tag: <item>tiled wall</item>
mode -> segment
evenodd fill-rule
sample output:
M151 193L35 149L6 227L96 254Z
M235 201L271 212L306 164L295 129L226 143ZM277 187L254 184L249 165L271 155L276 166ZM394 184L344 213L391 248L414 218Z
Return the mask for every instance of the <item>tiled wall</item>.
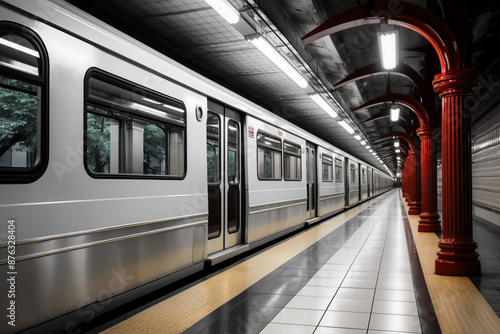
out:
M500 225L500 104L498 104L478 120L472 127L472 192L474 208L474 214L497 225Z

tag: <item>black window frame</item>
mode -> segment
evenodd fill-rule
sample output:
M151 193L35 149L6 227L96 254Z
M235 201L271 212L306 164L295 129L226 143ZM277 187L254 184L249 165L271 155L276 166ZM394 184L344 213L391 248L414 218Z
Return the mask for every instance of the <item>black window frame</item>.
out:
M283 140L283 163L282 161L283 169L283 179L286 181L301 181L302 179L302 149L300 144L297 144L291 141L285 140ZM299 162L300 170L300 177L298 178L288 178L287 179L285 170L286 166L286 155L291 156L298 157L300 164ZM286 144L296 149L298 149L298 151L292 152L292 150L287 150Z
M322 181L325 182L334 182L334 170L333 157L332 155L324 154L323 152L322 157ZM331 172L332 170L331 177L332 178L329 178L325 179L324 167L325 165L330 166L331 166Z
M357 179L356 174L357 168L355 163L351 163L350 166L350 183L354 183L355 184L357 183L356 180Z
M338 183L342 183L343 181L343 163L342 159L336 157L334 160L335 160L334 168L335 182ZM340 177L338 180L337 177L337 168L340 168ZM336 163L338 162L339 164Z
M216 185L220 185L222 177L221 172L221 151L220 153L221 147L221 136L222 126L222 121L220 115L216 112L214 112L210 110L208 110L206 120L207 118L207 124L210 117L216 117L218 121L218 132L217 136L219 153L217 157L218 159L214 162L217 164L215 172L217 173L217 178L216 182L211 182L209 181L207 176L207 181L209 184ZM207 138L209 134L207 129L207 131ZM208 166L208 161L207 163L207 168ZM207 175L208 177L208 172Z
M37 151L38 163L31 167L0 167L0 184L20 184L31 183L39 179L45 172L47 168L49 159L49 61L48 52L42 40L34 31L27 27L17 23L6 21L0 22L0 35L11 34L20 36L30 42L38 51L40 60L38 69L40 74L37 76L0 65L0 75L9 78L40 86L40 123L37 134L37 141L39 141L39 153Z
M268 133L259 129L257 132L256 138L257 160L256 158L257 170L257 178L261 181L283 181L283 143L282 138ZM259 175L259 148L263 147L272 151L280 153L280 174L281 174L279 178L264 178ZM259 144L260 135L271 138L280 142L279 147L275 147L271 145L265 145Z
M188 170L187 150L188 142L187 127L188 129L187 118L187 109L183 101L141 85L139 85L131 81L96 67L91 67L86 73L84 80L84 108L83 112L84 120L84 144L83 153L84 151L83 161L85 169L88 175L96 179L132 179L155 180L182 180L186 177ZM156 96L173 102L181 106L184 110L184 115L183 124L162 120L163 123L178 127L184 129L184 169L182 175L165 175L145 174L123 173L94 173L88 168L87 161L87 117L89 102L89 93L90 89L89 84L90 80L93 76L104 77L107 83L115 84L119 87L127 86L131 88L131 92L135 93L139 91L144 92L146 97L152 97ZM129 114L143 120L147 120L158 121L158 118L144 116L144 114L139 112L135 113L131 113L126 111L119 111L125 114ZM105 106L98 107L106 110ZM95 105L95 103L90 103L90 105Z

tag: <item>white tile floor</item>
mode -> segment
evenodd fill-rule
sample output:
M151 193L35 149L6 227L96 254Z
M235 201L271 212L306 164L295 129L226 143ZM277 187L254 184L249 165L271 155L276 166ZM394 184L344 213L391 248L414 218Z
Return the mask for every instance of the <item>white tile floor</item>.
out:
M400 210L390 210L390 207L400 207L399 198L391 197L391 199L382 204L352 236L327 262L261 332L263 334L349 334L422 333L416 302L402 217Z

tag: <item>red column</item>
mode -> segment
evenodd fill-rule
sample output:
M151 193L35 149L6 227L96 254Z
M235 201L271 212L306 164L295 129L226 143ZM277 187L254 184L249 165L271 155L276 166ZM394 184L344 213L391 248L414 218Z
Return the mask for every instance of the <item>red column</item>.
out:
M477 245L473 238L472 213L471 161L470 132L470 119L467 113L465 102L466 97L471 93L476 84L472 71L467 69L449 71L436 75L433 82L435 91L439 92L442 99L442 173L443 213L442 220L443 236L439 243L440 249L435 265L435 274L452 275L480 275L480 268L479 256L475 251Z
M405 199L408 204L409 204L411 195L410 196L411 190L410 178L409 176L411 173L411 166L410 157L409 154L405 162L405 185L406 183L405 190Z
M437 212L437 168L435 154L433 135L433 129L427 126L417 129L417 133L421 140L421 168L422 212L420 215L420 219L418 229L419 232L437 232L441 231L441 228L439 219L440 217Z
M411 187L410 194L409 209L408 214L413 215L419 215L422 209L421 196L421 188L420 165L419 153L412 148L409 152L411 171L410 176L409 174Z

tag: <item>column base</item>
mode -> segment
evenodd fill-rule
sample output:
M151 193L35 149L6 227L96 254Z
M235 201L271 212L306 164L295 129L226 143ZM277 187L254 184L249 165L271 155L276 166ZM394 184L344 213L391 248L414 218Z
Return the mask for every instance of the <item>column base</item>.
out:
M409 209L408 214L411 215L420 215L420 214L422 211L422 206L421 202L410 201L409 204Z
M437 252L438 258L435 262L435 273L440 275L457 276L476 276L481 274L481 269L480 262L478 259L479 254L474 251L477 247L476 242L472 241L461 242L455 239L443 239L438 243L442 251Z
M441 225L439 220L440 216L436 213L432 213L424 212L420 214L420 218L418 228L418 232L440 232L441 230Z

